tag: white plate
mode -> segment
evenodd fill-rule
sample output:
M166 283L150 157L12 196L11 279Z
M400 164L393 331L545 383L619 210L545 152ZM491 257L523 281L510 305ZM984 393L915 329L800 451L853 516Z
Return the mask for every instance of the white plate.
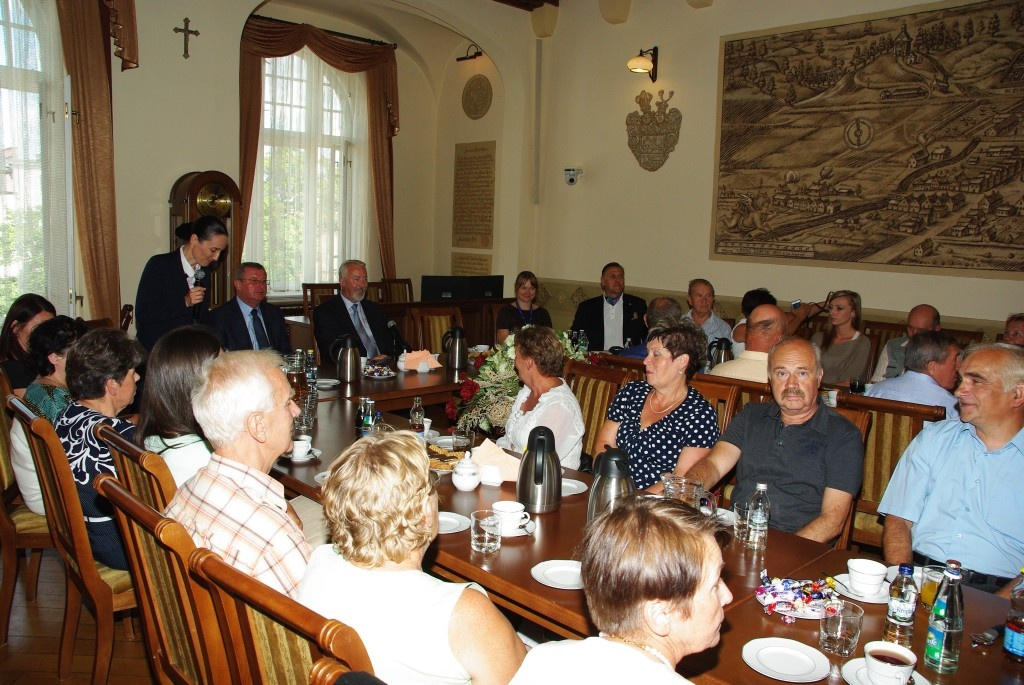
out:
M435 433L435 436L431 438L427 437L427 442L447 450L454 451L454 437L450 435L441 436L434 431L431 431Z
M439 432L435 430L431 429L432 430L425 431L423 435L425 440L429 442L439 437Z
M282 458L290 461L294 464L303 463L321 457L322 451L318 448L311 448L307 455L300 458L293 457L290 451L282 455Z
M562 478L562 484L561 493L563 497L579 494L586 492L588 487L585 483L577 480Z
M470 526L470 520L466 517L457 513L440 511L438 514L439 524L438 534L445 534L455 533L468 530Z
M829 675L830 665L828 658L820 651L795 640L779 638L762 638L752 640L744 645L742 651L742 658L753 670L772 678L786 682L801 683L815 682L823 679Z
M550 587L569 590L582 589L580 562L571 560L549 560L538 564L531 569L531 574L535 580Z
M914 566L913 578L920 592L923 578L923 566ZM885 581L890 584L895 579L899 572L898 570L898 566L888 566Z
M873 685L869 679L868 676L865 658L857 658L849 661L844 664L841 671L842 675L846 682L852 685ZM918 671L913 672L914 685L932 685Z
M822 608L817 606L802 606L796 610L784 610L776 609L773 613L785 616L792 616L799 619L820 620L822 613ZM755 595L758 602L763 606L766 604L766 595Z
M523 526L510 533L502 533L502 537L515 537L531 535L535 532L537 525L536 521L530 520Z
M322 379L318 379L316 382L318 389L326 390L339 386L341 382L337 379L324 378Z
M876 604L887 604L889 599L889 592L890 582L884 582L878 592L871 596L867 596L861 595L855 592L850 585L849 575L845 573L835 575L834 578L837 581L835 589L838 593L863 603Z
M323 484L329 475L329 471L326 471L318 473L314 476L314 481L319 484Z

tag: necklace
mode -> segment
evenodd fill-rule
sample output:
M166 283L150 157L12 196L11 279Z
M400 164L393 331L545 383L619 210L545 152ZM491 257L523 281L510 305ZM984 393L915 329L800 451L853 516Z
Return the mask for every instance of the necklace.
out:
M634 641L617 635L602 632L599 633L599 637L606 639L619 641L625 644L641 651L655 658L671 670L674 670L668 658L659 650L647 644Z
M664 414L668 412L685 399L686 394L678 400L674 402L666 408L660 411L654 408L652 397L656 393L661 394L655 389L650 395L649 393L647 400L652 412L659 415Z
M522 320L524 325L528 325L532 324L533 318L533 313L532 302L529 306L529 318L525 315L523 310L520 306L518 300L516 302L516 307Z

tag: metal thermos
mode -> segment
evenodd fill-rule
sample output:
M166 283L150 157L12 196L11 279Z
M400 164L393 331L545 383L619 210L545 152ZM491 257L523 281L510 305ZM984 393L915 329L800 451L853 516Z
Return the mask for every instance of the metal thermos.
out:
M735 357L732 352L732 341L727 338L717 338L709 344L708 353L708 358L709 370L718 364L731 360Z
M619 449L608 447L605 452L596 457L594 465L594 472L595 476L591 487L588 504L588 522L605 511L613 509L621 500L635 495L635 488L629 471L628 456Z
M350 383L359 379L361 368L361 360L358 337L351 335L341 335L331 346L331 357L337 366L338 380L345 383Z
M553 432L546 426L537 426L530 432L527 442L527 449L521 461L517 482L516 499L525 506L526 511L533 513L544 513L554 511L559 508L561 500L562 479L561 466L556 450Z
M446 356L446 365L450 368L456 370L466 370L468 366L468 342L465 336L465 329L460 327L454 327L445 333L442 339L442 350Z

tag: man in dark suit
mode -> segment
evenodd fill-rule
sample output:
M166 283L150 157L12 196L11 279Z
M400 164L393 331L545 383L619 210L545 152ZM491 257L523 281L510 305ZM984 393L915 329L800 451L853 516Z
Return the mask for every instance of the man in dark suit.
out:
M212 328L217 334L224 350L273 349L285 355L291 352L282 310L266 301L268 283L266 270L259 263L244 262L235 270L233 284L236 296L204 317L203 323Z
M579 304L572 324L572 331L584 331L588 339L590 350L605 350L615 347L638 344L645 341L648 330L643 318L647 310L646 302L641 298L624 293L625 280L623 267L615 261L604 266L600 283L604 294L584 301Z
M355 335L359 341L360 355L370 358L383 355L394 356L394 340L381 307L376 303L365 299L368 280L365 263L358 260L349 260L340 265L339 274L340 296L334 296L316 307L313 313L313 329L322 359L328 360L332 343L343 334Z

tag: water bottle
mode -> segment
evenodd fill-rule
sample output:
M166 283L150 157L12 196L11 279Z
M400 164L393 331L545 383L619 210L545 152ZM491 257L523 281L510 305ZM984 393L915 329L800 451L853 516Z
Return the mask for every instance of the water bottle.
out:
M890 585L887 615L882 639L911 649L914 624L914 616L918 599L918 589L913 579L913 564L899 564L899 574Z
M754 550L764 550L766 546L771 504L767 494L767 484L758 482L754 496L750 498L747 518L748 526L748 537L746 543L747 547Z
M963 628L963 598L961 585L960 562L956 560L947 560L946 568L933 605L925 644L924 657L927 666L939 674L951 674L958 670Z
M370 434L371 431L374 424L374 411L375 401L367 397L366 402L366 409L363 414L363 422L360 428L360 435L365 437Z
M415 397L410 413L410 430L421 435L425 432L424 419L425 414L422 402L421 397Z
M356 415L355 424L357 431L361 430L367 410L367 403L369 398L362 395L359 399L359 408Z
M1021 570L1022 580L1011 590L1011 607L1006 619L1006 628L1004 638L1004 653L1009 660L1019 663L1024 663L1024 566Z
M307 381L311 388L316 387L318 376L318 370L316 365L314 352L311 348L306 351L306 373Z
M376 411L373 420L373 424L370 429L370 435L376 436L388 431L392 430L391 427L384 423L381 411Z

